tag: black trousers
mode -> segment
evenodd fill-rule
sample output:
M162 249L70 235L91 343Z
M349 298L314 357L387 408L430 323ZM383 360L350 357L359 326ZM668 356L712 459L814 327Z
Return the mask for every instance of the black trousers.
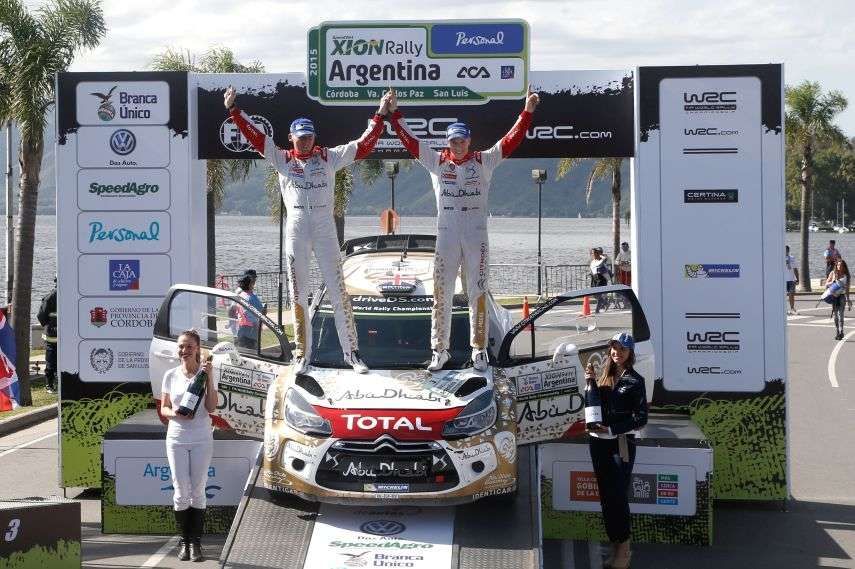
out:
M629 454L629 462L624 463L619 455L618 439L602 439L594 437L589 437L589 447L591 458L598 483L600 499L606 532L611 542L622 542L629 539L631 533L629 504L628 499L631 476L636 454L636 447L634 441L634 436L628 434L627 439Z
M45 359L46 363L45 367L46 385L47 386L55 390L57 387L57 343L45 342Z

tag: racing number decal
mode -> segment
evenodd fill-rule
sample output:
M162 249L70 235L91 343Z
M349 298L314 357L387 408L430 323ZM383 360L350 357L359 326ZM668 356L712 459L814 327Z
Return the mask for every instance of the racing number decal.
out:
M20 519L15 518L10 520L8 527L4 534L4 540L7 542L11 542L15 540L18 534L20 526Z

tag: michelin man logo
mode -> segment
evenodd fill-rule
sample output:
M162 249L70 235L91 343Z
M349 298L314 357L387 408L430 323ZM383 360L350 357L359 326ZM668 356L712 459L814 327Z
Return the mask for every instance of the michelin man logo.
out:
M515 437L513 433L506 431L504 431L497 434L494 439L495 446L499 454L510 464L514 464L516 459L516 453L517 451Z

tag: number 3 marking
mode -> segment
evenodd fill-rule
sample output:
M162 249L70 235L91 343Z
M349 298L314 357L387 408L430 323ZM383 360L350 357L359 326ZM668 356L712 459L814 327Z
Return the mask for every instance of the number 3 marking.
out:
M15 540L18 534L19 529L20 525L20 519L13 519L9 521L8 529L5 533L4 538L6 542L10 542Z

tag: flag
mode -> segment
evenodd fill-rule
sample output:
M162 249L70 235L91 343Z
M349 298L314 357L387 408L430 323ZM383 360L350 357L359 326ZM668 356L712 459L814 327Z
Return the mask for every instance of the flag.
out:
M19 387L18 378L15 367L16 352L14 332L4 314L0 311L0 411L7 411L19 407Z

